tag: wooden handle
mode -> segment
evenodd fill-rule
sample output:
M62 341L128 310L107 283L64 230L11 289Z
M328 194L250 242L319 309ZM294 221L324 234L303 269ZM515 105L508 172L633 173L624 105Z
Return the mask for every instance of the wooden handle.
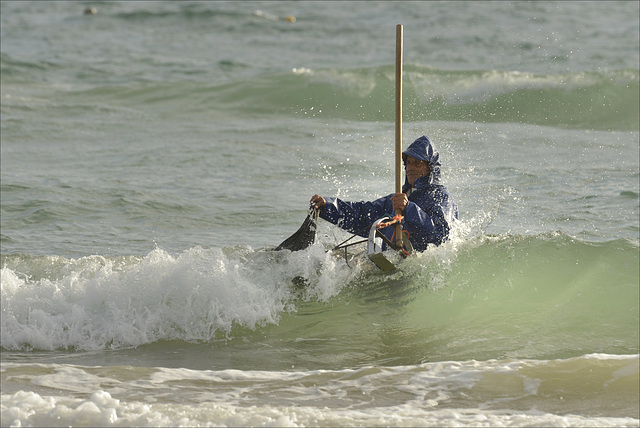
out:
M396 51L395 96L395 192L400 194L402 186L401 178L402 178L402 119L402 81L403 69L402 65L403 61L403 26L399 23L396 28Z
M396 52L395 85L395 193L400 193L402 190L402 86L403 64L403 26L399 23L396 28ZM399 222L396 226L395 239L396 248L400 249L403 245L402 232L402 226ZM401 215L403 210L396 210L396 215Z

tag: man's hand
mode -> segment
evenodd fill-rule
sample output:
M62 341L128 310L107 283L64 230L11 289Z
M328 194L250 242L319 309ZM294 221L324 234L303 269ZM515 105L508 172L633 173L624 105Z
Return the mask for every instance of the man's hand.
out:
M323 208L325 206L326 202L324 198L316 194L316 195L313 196L310 201L310 205L312 206L314 205L319 209Z
M391 197L393 208L394 210L398 210L403 211L407 205L408 203L408 199L405 193L396 193Z

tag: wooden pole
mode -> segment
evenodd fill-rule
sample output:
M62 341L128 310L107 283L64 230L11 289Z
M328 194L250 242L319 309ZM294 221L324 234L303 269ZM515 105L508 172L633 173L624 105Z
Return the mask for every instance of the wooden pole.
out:
M403 64L403 26L399 23L396 28L396 46L395 91L395 193L401 193L402 189L402 86ZM396 226L395 239L395 244L398 249L402 248L402 225L398 223ZM401 215L403 210L396 210L396 215Z

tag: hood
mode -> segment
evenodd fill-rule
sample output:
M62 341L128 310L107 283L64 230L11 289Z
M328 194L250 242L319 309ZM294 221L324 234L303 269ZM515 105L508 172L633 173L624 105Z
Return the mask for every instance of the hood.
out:
M440 184L440 170L439 153L427 136L422 136L415 140L403 153L403 161L407 155L419 160L427 161L430 167L430 173L428 177L424 177L416 180L415 186L419 188L428 185L436 185ZM405 177L405 182L403 187L403 191L410 186Z

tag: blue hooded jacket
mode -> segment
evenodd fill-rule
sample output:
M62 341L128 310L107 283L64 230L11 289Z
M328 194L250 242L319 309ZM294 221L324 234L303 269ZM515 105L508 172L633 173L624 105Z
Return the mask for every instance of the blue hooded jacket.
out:
M430 167L430 174L416 180L413 187L405 180L402 191L408 195L408 203L404 210L403 229L408 231L410 240L415 251L424 251L428 244L441 245L448 237L452 222L458 218L458 208L446 189L440 182L440 169L439 154L427 136L422 136L413 142L403 153L403 159L409 156L419 160L427 161ZM395 213L392 206L391 195L369 202L346 202L337 198L325 197L326 204L320 213L320 217L352 233L367 237L370 226L374 221L388 215L393 217ZM387 227L381 231L390 239L393 232L393 227Z

